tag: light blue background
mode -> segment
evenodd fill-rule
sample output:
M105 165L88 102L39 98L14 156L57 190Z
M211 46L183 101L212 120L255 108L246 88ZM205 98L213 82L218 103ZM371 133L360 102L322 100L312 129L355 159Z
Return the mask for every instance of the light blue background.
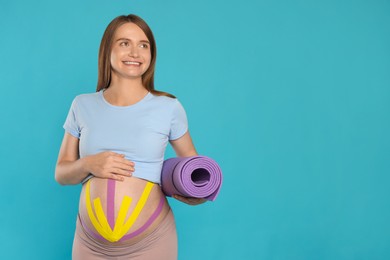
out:
M145 19L153 30L157 43L156 88L175 94L186 108L191 133L198 152L213 158L221 165L225 178L221 193L215 202L193 207L170 200L177 221L180 260L206 259L390 259L390 175L390 25L390 4L388 0L342 1L261 1L177 1L166 0L106 1L0 0L0 85L1 89L0 116L1 124L0 259L70 259L80 186L61 186L54 181L55 164L64 132L62 126L74 95L95 91L97 79L97 54L101 38L108 23L118 15L134 13ZM171 147L165 157L174 156Z

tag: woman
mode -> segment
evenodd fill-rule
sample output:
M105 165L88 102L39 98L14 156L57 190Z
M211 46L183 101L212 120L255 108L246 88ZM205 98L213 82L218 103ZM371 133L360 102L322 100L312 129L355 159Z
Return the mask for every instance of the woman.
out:
M65 133L59 153L55 174L56 181L63 185L73 185L82 183L77 221L72 253L73 259L177 259L177 236L173 213L159 185L162 165L166 146L169 140L178 157L185 157L198 155L189 134L186 113L180 102L172 95L154 89L154 71L156 59L156 46L152 32L147 24L138 15L117 16L105 30L99 50L98 82L96 92L78 95L73 101L64 125ZM207 200L174 195L174 198L191 205L197 205Z

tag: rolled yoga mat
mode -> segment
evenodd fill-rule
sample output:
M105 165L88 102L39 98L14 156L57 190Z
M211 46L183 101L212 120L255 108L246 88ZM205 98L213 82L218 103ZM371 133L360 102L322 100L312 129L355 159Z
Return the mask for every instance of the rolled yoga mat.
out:
M203 198L211 201L215 200L220 190L222 183L222 172L218 164L212 159L206 156L193 156L191 157L180 157L167 159L163 163L161 179L161 184L163 192L168 196L175 194L187 197Z

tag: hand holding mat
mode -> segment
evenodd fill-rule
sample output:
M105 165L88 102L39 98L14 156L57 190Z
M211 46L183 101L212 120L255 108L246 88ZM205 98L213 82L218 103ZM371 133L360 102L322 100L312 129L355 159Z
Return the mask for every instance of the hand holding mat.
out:
M216 199L222 184L222 173L218 164L211 158L204 156L193 156L191 157L183 157L171 158L164 161L162 169L161 182L162 189L166 196L170 196L176 194L187 197L202 198L212 201Z

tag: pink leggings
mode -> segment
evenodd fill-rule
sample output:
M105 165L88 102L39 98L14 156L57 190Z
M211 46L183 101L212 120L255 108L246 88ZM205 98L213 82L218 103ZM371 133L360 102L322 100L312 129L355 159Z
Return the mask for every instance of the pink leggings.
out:
M173 213L171 209L156 229L140 241L130 246L112 246L103 244L87 233L81 224L79 218L77 218L76 225L76 229L73 243L72 260L97 260L102 259L106 260L110 259L123 260L127 259L138 260L147 260L151 259L168 260L177 260L177 238L176 227Z

